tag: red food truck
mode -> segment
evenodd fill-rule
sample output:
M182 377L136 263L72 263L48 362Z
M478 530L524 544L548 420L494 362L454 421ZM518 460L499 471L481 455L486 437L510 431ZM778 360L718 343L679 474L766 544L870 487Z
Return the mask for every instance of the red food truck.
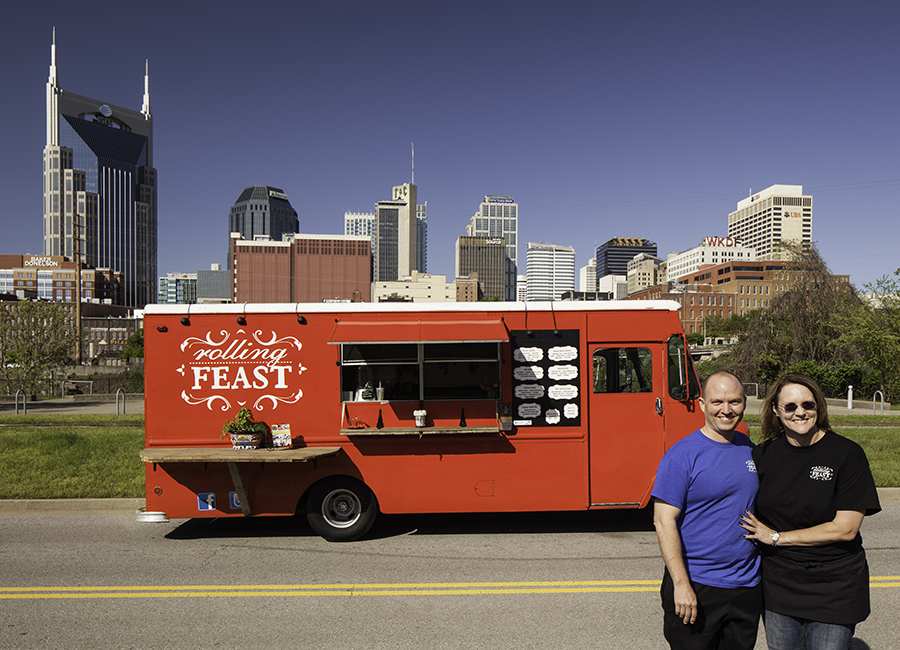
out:
M148 305L144 318L145 356L146 515L166 518L293 515L303 511L314 531L332 542L358 539L369 529L378 513L446 513L564 511L645 507L649 500L657 464L671 445L703 424L697 401L700 391L674 301L627 302ZM272 431L260 448L247 448L222 437L223 425L244 406Z

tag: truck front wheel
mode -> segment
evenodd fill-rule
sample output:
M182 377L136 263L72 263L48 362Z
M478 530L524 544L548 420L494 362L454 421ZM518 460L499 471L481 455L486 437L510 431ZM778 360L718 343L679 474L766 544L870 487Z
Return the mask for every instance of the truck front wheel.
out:
M328 541L353 541L362 537L371 527L377 515L378 509L377 500L369 488L359 480L349 477L331 477L318 482L310 491L306 505L306 517L313 531Z

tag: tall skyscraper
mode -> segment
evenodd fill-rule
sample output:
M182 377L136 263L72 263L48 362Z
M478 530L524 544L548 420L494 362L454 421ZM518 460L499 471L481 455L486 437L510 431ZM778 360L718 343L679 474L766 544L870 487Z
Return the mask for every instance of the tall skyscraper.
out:
M737 209L728 215L728 235L755 249L758 260L782 259L779 244L790 241L810 246L812 239L812 195L803 195L802 185L773 185L768 188L737 203Z
M466 235L493 238L503 238L506 248L505 291L502 300L511 301L516 301L517 247L517 238L518 206L512 197L501 195L486 195L477 212L470 220L470 224L466 228Z
M230 210L229 217L229 252L231 244L231 233L240 233L243 239L251 241L260 238L281 241L284 235L299 233L299 222L297 213L290 203L286 194L281 189L267 186L252 186L244 189ZM228 255L227 269L232 269L232 261Z
M123 274L125 306L141 308L157 298L157 175L152 158L152 119L150 111L148 63L145 68L143 104L140 112L61 90L58 80L54 29L49 76L46 88L46 144L43 154L43 251L45 255L60 255L72 261L79 251L84 263Z
M527 276L526 301L549 301L560 300L564 291L575 291L575 250L571 247L528 242L526 253Z
M391 200L381 201L375 204L375 245L373 251L374 281L381 282L392 281L411 276L411 272L416 269L417 261L418 222L417 215L417 187L410 182L393 188Z
M457 278L466 278L472 273L477 273L477 278L483 289L483 298L489 300L506 300L505 271L507 258L503 239L474 236L459 236L456 243L455 260L455 273Z
M643 238L628 238L620 237L611 239L596 249L596 275L598 279L608 275L627 276L627 263L640 253L647 253L653 256L657 256L657 247L656 243Z

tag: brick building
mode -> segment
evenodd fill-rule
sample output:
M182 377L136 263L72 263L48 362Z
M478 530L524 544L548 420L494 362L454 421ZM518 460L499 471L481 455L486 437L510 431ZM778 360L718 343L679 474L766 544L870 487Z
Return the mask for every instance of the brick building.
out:
M232 233L230 252L233 275L233 303L316 302L338 299L367 302L371 300L372 260L371 239L365 236L306 234L289 235L282 241L259 239L244 241L238 233Z

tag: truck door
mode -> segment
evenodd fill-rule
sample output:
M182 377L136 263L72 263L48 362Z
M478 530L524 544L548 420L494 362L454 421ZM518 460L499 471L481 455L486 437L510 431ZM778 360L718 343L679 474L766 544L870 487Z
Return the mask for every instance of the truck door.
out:
M663 415L664 391L663 356L657 343L630 343L589 344L592 372L589 411L590 499L591 506L622 507L638 507L650 488L664 448L664 419Z

